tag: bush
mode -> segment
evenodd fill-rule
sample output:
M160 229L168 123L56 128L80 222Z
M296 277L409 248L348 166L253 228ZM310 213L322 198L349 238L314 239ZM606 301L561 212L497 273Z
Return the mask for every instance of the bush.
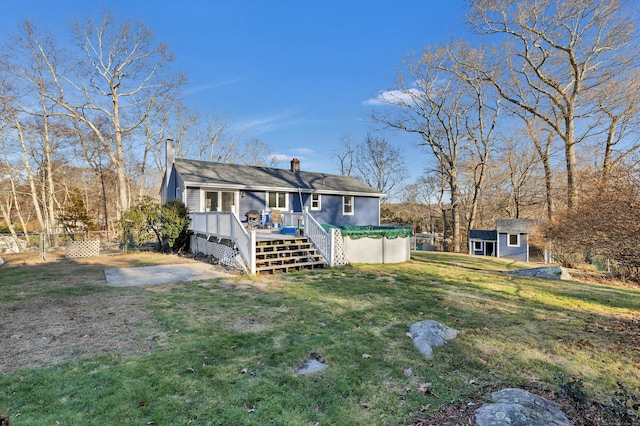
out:
M578 263L586 263L598 256L611 261L621 275L627 278L640 281L640 239L640 168L617 169L605 178L594 181L588 195L581 199L574 208L559 215L549 223L544 232L546 240L557 259L566 266Z
M124 213L120 223L125 238L130 242L140 245L155 238L159 247L166 251L178 251L188 249L189 235L188 236L189 214L187 207L180 201L176 199L169 201L162 206L149 197L144 197L134 206Z
M124 213L119 224L126 243L133 243L139 246L155 237L159 245L161 244L160 221L160 205L149 196L142 198L139 202Z
M160 217L162 243L163 249L169 249L177 252L181 250L188 250L189 239L188 228L190 220L188 210L184 203L176 199L169 201L162 207Z

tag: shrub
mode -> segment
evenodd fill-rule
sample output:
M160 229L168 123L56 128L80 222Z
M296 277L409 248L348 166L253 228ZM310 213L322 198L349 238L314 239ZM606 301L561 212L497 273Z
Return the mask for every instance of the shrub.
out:
M140 245L154 238L161 244L160 221L160 205L149 196L141 198L138 203L125 212L122 217L119 224L126 242L133 243Z
M188 210L184 203L176 199L166 202L161 211L160 218L162 241L162 245L164 249L168 248L176 252L188 248L189 237L188 232L188 227L190 219Z
M588 195L581 199L573 209L558 215L544 230L546 240L557 259L567 266L576 263L582 263L599 256L610 259L620 274L629 279L640 280L640 206L640 169L636 168L620 169L611 174L594 182Z
M137 204L124 213L120 223L125 238L130 242L140 245L154 238L157 242L159 248L168 251L179 251L188 248L188 236L189 214L187 207L180 201L176 199L169 201L162 206L150 197L143 197Z

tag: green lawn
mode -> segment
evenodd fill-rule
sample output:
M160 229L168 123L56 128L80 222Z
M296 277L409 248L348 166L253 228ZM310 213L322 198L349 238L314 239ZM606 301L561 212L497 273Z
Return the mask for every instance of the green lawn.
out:
M141 324L140 339L151 339L151 352L143 356L115 351L96 357L79 357L63 363L13 371L0 376L0 413L11 416L12 425L185 425L189 424L252 425L389 425L408 424L424 413L493 386L515 387L533 382L557 389L560 375L582 379L587 395L607 403L619 380L630 390L639 388L640 352L637 346L640 316L640 289L593 284L515 278L502 272L523 266L487 258L431 253L414 253L412 262L396 265L363 265L265 278L256 277L249 286L238 277L234 283L211 280L208 286L190 283L148 289L77 285L65 291L29 285L27 297L14 290L25 278L18 269L0 269L0 292L11 296L1 299L0 308L22 297L67 298L94 292L101 294L138 292L154 324ZM415 349L406 334L409 324L430 318L461 331L458 338L435 350L435 356L428 360ZM295 376L294 371L312 354L324 358L328 368L310 376ZM47 265L30 267L29 278L49 275ZM144 334L146 329L161 330L151 337ZM11 343L9 336L0 335L2 345ZM424 383L433 384L425 393Z

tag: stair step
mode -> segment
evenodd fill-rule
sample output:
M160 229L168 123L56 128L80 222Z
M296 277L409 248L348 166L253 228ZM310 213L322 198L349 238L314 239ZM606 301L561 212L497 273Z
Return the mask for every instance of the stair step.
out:
M288 247L295 246L312 247L313 245L314 244L309 241L283 242L277 241L272 242L274 243L268 244L260 244L256 245L256 249L267 249L273 247Z
M295 236L287 237L283 236L274 240L262 240L257 242L256 247L256 273L285 273L292 270L311 269L328 266L323 257L317 250L313 243L306 237Z
M297 249L291 250L280 250L276 251L258 252L256 253L256 257L266 258L266 256L275 256L288 257L283 255L288 255L297 253L301 255L307 254L310 255L318 255L316 248L308 248L310 249L296 250Z
M284 270L284 272L293 269L298 269L302 267L326 266L326 263L323 261L316 261L312 262L294 263L278 265L273 265L261 267L256 267L256 272L262 272L280 270Z
M279 258L261 259L256 261L257 265L272 264L286 264L284 263L290 264L301 263L297 261L304 260L313 259L313 261L324 261L321 255L304 255L302 256L278 257Z
M315 248L312 243L306 243L302 244L281 244L265 246L256 246L256 252L261 253L279 252L285 250L306 250Z

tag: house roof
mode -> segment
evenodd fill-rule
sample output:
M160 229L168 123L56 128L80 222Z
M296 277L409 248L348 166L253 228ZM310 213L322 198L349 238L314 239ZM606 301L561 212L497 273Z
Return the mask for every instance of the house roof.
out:
M496 228L499 233L506 233L513 234L522 233L524 234L531 233L534 229L540 222L540 221L532 219L496 219Z
M206 186L253 190L273 190L296 191L300 189L306 192L329 193L345 193L381 197L385 195L352 177L334 174L300 171L294 172L290 170L265 167L210 162L195 160L175 159L174 167L183 179L187 186Z
M493 241L497 241L497 234L496 230L470 230L469 233L469 238L472 240Z

